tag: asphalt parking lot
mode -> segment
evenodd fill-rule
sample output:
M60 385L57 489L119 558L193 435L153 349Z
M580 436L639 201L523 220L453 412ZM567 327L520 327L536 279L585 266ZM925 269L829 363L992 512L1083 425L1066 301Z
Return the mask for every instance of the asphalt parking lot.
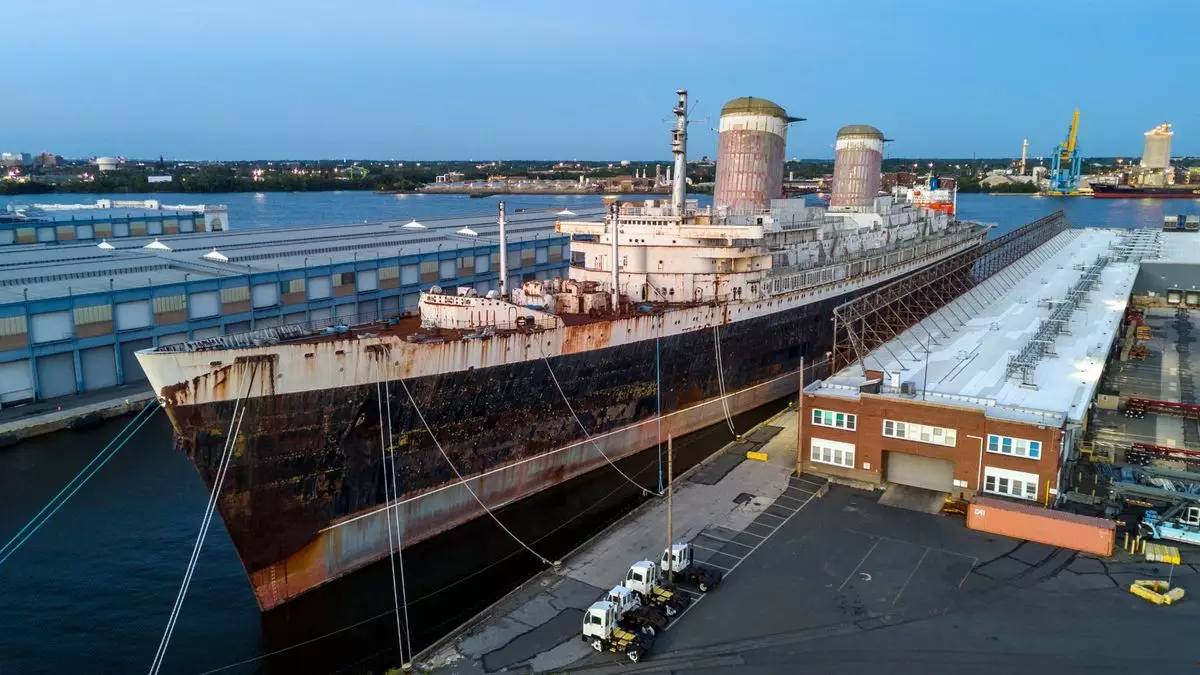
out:
M888 673L1011 673L1015 668L1087 673L1196 672L1200 652L1193 637L1200 604L1188 600L1170 607L1153 606L1126 592L1133 578L1166 578L1167 567L1119 557L1110 560L968 530L960 517L926 515L878 505L876 494L834 485L824 497L815 499L737 563L733 573L660 636L647 659L635 665L609 654L596 654L566 669L570 672L810 672L859 673L868 668ZM1173 571L1176 584L1188 588L1197 581L1189 550L1184 565Z

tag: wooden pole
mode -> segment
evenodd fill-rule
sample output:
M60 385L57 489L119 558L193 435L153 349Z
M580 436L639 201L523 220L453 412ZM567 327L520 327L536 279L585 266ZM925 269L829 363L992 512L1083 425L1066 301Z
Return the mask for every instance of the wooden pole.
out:
M673 483L673 438L668 434L667 451L667 556L668 561L667 568L667 578L669 584L673 579L673 558L672 505Z

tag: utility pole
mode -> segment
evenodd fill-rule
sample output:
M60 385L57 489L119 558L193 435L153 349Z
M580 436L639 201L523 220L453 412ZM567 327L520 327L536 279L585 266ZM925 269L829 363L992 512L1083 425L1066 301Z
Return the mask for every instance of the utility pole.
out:
M668 434L667 451L668 459L667 482L667 580L670 584L673 580L673 553L672 510L673 476L673 438Z
M799 386L797 404L797 418L796 422L797 426L796 476L802 475L802 428L804 419L803 412L803 399L805 383L804 370L804 363L805 359L802 355L800 358L799 379Z

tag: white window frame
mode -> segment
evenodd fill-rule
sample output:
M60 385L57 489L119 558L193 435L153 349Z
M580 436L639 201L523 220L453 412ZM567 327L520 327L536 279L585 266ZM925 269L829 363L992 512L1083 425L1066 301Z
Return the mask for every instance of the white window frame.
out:
M847 413L840 411L812 408L810 414L810 420L813 425L850 431L857 431L857 415L852 413ZM843 417L841 426L837 422L837 415L842 415ZM830 421L827 423L824 418L828 413ZM817 421L817 416L821 416L821 421Z
M996 494L1036 502L1038 497L1040 477L1036 474L985 466L983 471L984 479L983 492L992 494Z
M855 469L855 444L823 439L815 438L810 438L810 458L812 462L846 468Z
M886 437L948 447L956 447L957 435L957 430L953 428L938 427L890 419L884 419L882 426L882 435Z
M988 434L985 447L988 453L1015 457L1040 461L1044 447L1044 443L1029 439L1010 437L997 434Z

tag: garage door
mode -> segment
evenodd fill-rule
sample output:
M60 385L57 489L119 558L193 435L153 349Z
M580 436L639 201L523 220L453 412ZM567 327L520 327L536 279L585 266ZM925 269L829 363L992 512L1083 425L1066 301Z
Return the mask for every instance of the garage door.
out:
M45 356L37 358L38 382L41 398L45 400L76 393L76 386L74 357L72 353L65 353L49 356Z
M123 369L124 383L131 383L144 381L147 379L135 355L138 350L152 348L152 343L150 339L139 340L121 343L120 348Z
M12 362L0 363L0 406L31 400L34 396L32 376L28 360L21 360Z
M103 346L81 350L80 358L83 371L83 379L85 390L90 391L103 388L115 386L117 382L114 354L112 346Z
M949 461L896 452L887 452L886 481L943 492L951 492L953 488L953 464Z

